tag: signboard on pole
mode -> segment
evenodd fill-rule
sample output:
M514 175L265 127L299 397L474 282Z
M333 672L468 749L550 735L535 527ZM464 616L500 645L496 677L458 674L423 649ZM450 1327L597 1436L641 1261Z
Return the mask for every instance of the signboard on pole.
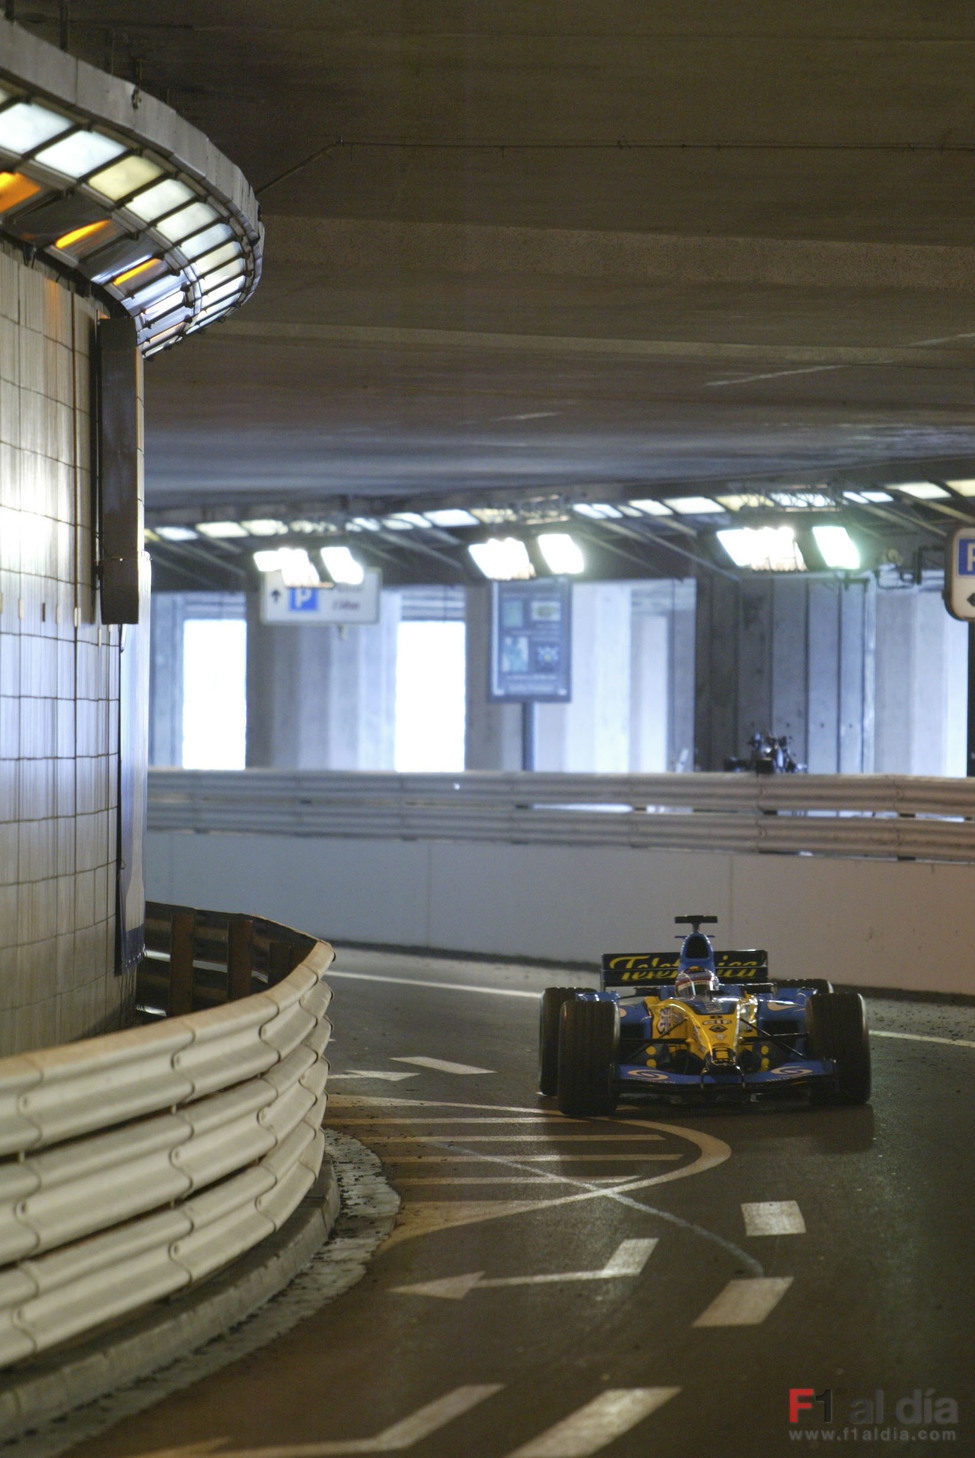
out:
M266 573L263 578L260 617L262 623L295 626L319 626L331 624L376 623L380 618L381 574L378 569L366 569L363 584L356 586L339 585L288 586L280 571Z
M492 610L489 699L496 701L546 702L569 702L571 697L571 583L563 578L492 583Z
M946 551L944 599L948 612L954 617L964 621L975 622L975 524L957 528L949 541Z

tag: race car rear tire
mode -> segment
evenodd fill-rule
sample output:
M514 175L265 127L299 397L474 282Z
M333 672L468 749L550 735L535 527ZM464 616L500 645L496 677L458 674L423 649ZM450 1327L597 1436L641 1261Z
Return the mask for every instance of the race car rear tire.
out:
M539 1091L545 1096L556 1095L558 1084L559 1017L563 1004L575 996L576 989L567 987L552 987L544 990L541 1001L539 1024Z
M615 1002L577 999L564 1002L560 1013L558 1051L557 1098L559 1111L574 1118L610 1114L616 1103L615 1077L620 1045L619 1016Z
M835 1062L835 1078L831 1099L842 1104L863 1104L869 1099L871 1088L871 1061L865 1004L861 995L854 992L816 992L806 1002L806 1025L812 1057Z

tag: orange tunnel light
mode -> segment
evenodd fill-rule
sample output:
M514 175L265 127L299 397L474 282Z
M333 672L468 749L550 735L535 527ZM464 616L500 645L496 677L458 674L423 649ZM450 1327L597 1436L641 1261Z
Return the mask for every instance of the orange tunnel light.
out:
M42 190L41 185L21 173L0 171L0 212L6 211Z
M56 240L54 246L59 249L68 249L74 244L90 236L108 226L108 220L104 219L77 228L66 233Z
M119 287L127 281L159 263L159 259L153 257L138 264L114 277L111 281L113 286Z

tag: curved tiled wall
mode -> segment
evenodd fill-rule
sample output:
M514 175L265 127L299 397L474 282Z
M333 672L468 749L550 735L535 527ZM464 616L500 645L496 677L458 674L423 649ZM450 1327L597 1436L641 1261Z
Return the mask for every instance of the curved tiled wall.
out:
M131 989L115 972L115 925L120 629L100 624L95 597L91 467L90 354L98 308L0 245L0 1051L8 1053L113 1027Z

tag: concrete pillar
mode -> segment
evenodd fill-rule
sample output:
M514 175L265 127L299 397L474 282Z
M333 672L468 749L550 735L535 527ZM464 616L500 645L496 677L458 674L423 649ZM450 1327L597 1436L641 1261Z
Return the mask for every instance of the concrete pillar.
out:
M486 584L468 587L466 594L466 707L465 768L469 770L520 770L522 766L522 706L518 704L498 704L488 700L490 669L490 586Z
M875 585L872 579L845 585L835 580L757 576L733 580L709 573L698 580L696 701L696 764L700 770L720 770L728 756L744 754L751 734L764 732L787 737L794 757L814 772L860 772L873 768L874 748L873 660L875 637Z
M629 769L636 774L692 769L694 724L694 615L695 585L692 579L633 582L631 600L630 739Z
M257 594L247 595L247 767L350 770L392 767L394 761L396 632L399 620L399 595L383 592L381 621L374 625L297 626L261 624Z
M605 772L626 773L630 766L631 601L632 585L628 582L573 583L572 598L572 696L570 704L539 704L536 711L537 734L535 767L540 770L593 773Z
M183 632L185 620L184 604L185 593L158 593L151 597L149 740L149 764L156 766L179 766L182 761L183 672Z
M876 768L880 772L965 776L966 767L967 713L967 626L951 618L942 604L939 573L934 581L918 586L902 586L879 591L877 598L876 709L877 731Z

